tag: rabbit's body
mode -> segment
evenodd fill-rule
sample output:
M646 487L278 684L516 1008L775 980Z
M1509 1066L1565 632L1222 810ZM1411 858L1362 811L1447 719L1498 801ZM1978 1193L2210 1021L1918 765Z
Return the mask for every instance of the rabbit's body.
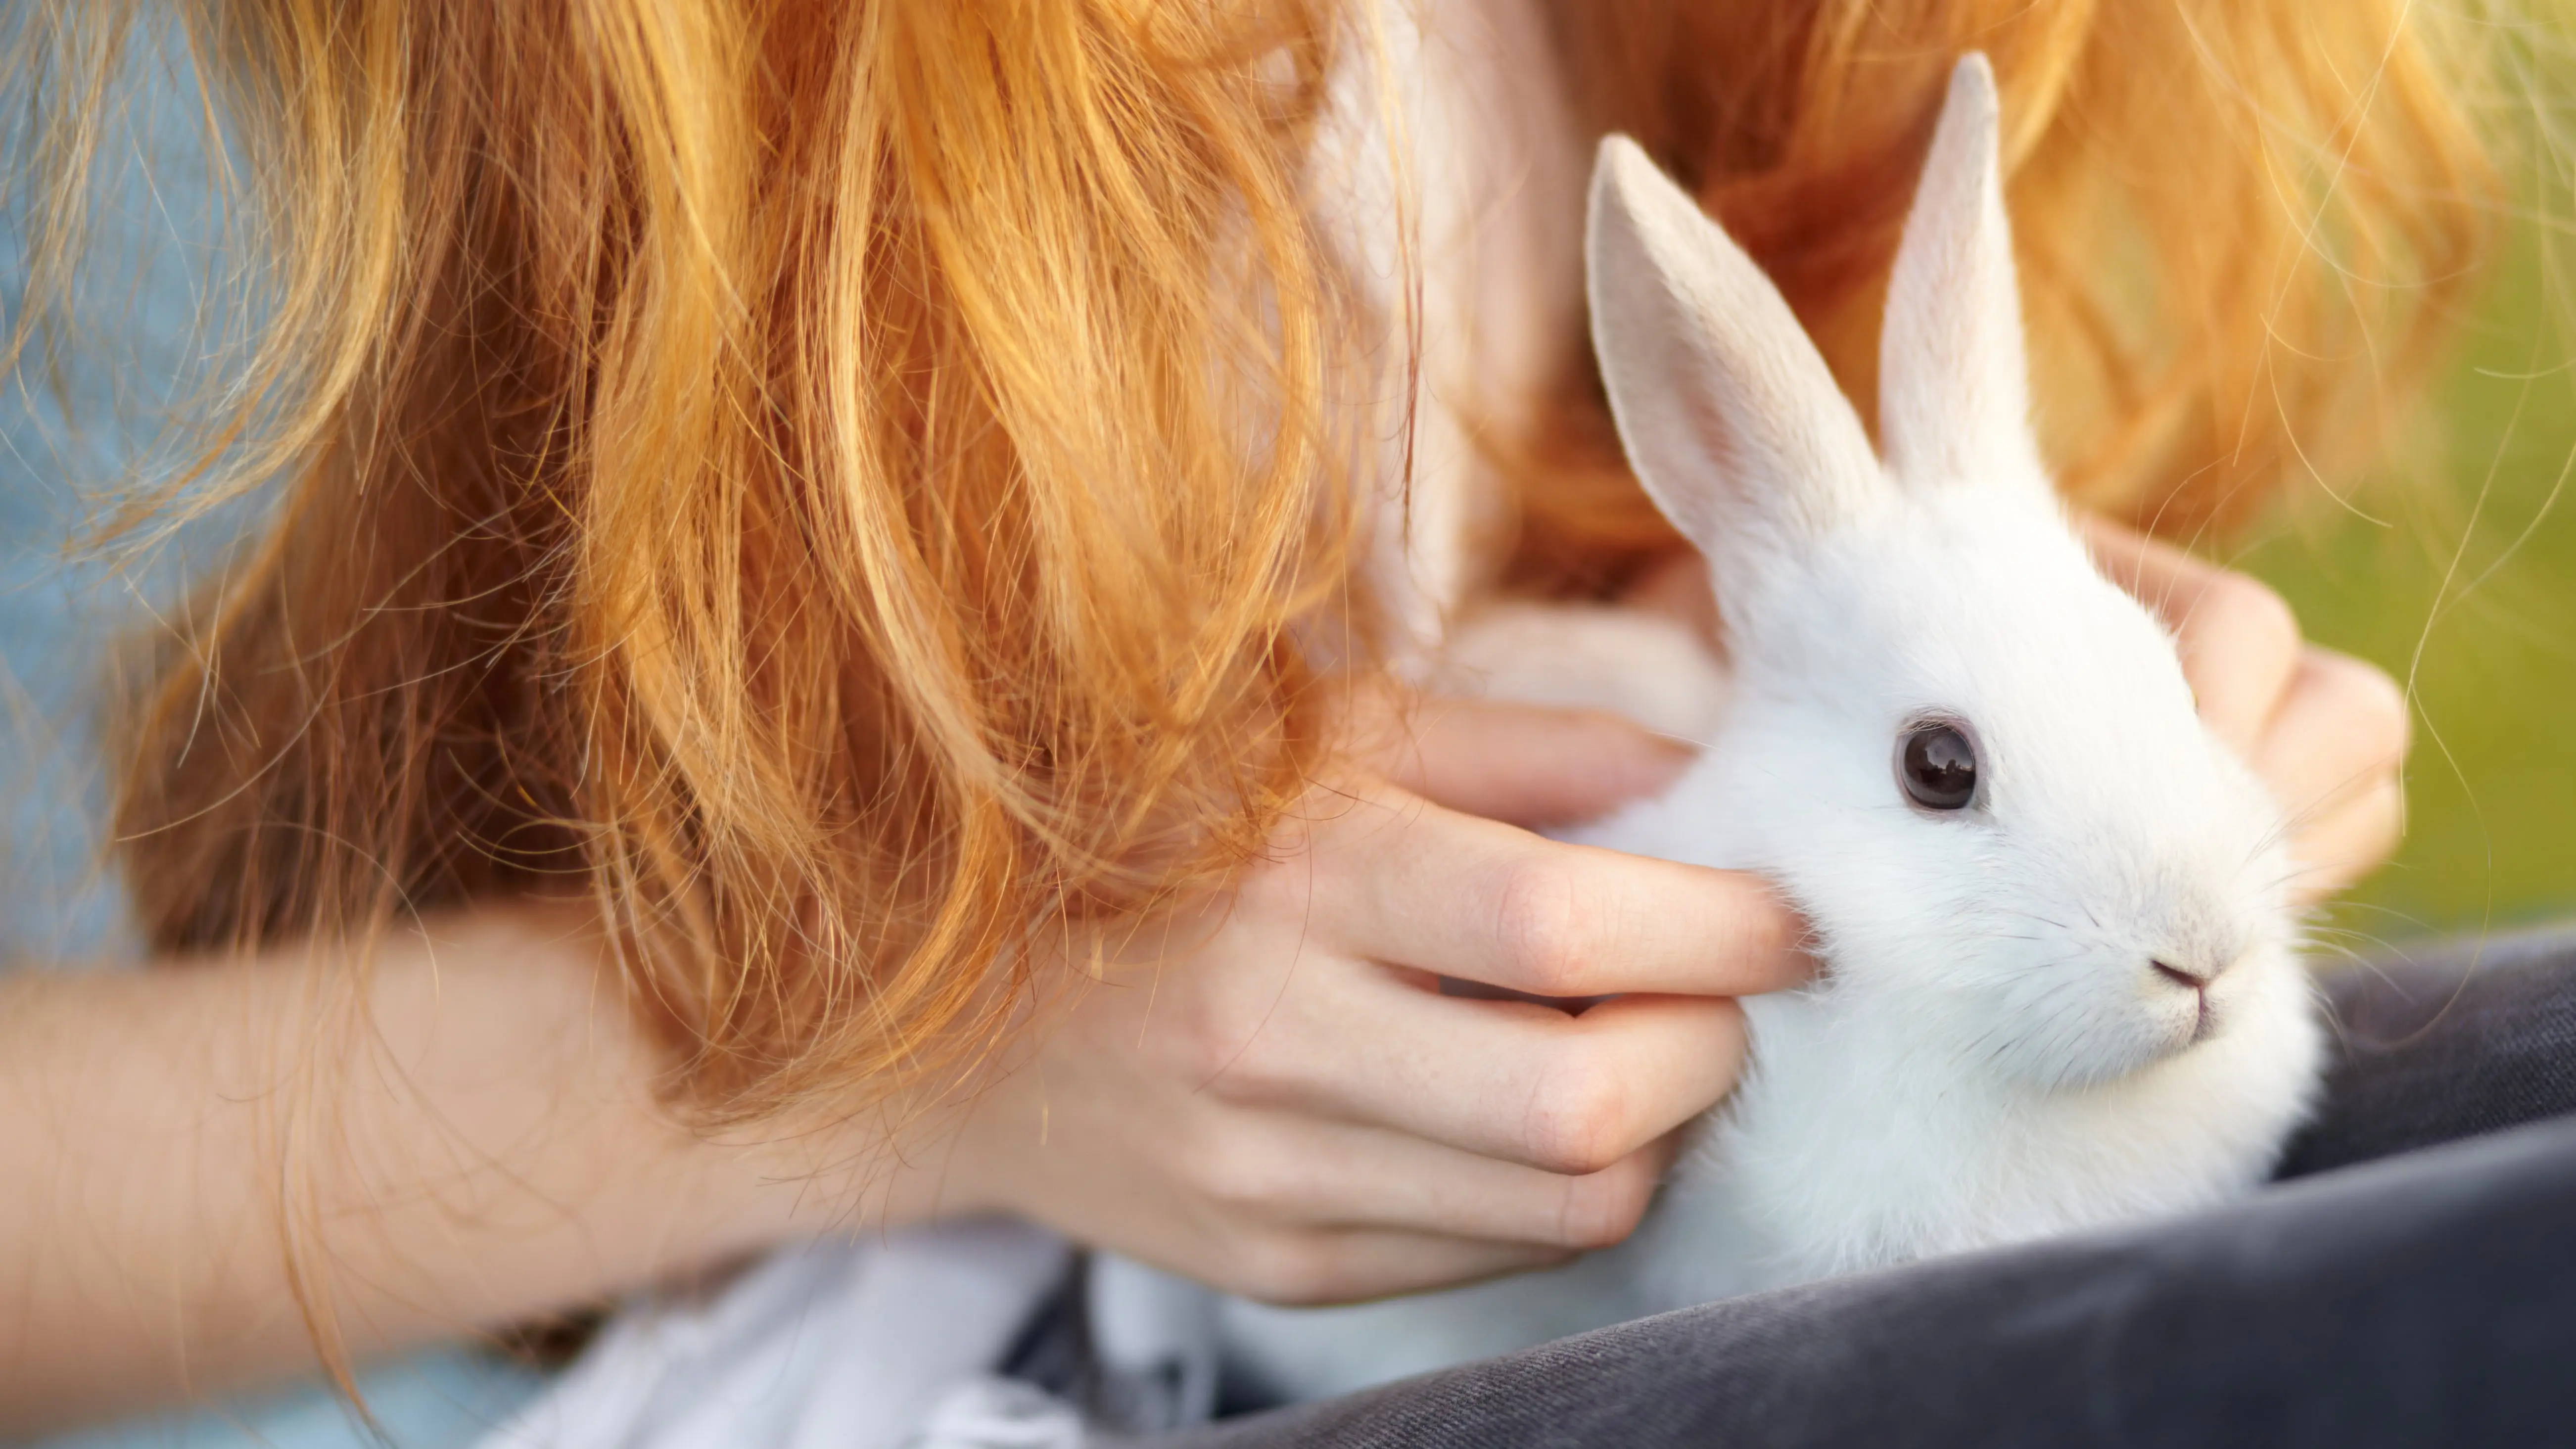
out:
M1730 1100L1706 1119L1640 1230L1625 1244L1553 1272L1384 1304L1316 1311L1228 1304L1223 1321L1235 1368L1271 1391L1304 1398L1744 1291L2204 1206L2257 1183L2312 1100L2322 1046L2306 978L2291 949L2280 823L2257 782L2200 723L2167 633L2095 570L2057 504L2029 433L2018 311L1998 175L1992 78L1974 56L1959 68L1891 280L1881 380L1883 463L1802 330L1757 268L1625 141L1606 143L1594 190L1589 256L1594 337L1623 441L1650 494L1710 560L1731 662L1704 756L1666 793L1568 837L1631 852L1769 876L1812 922L1825 971L1806 989L1746 1001L1751 1063ZM1486 639L1485 658L1545 657ZM1565 650L1563 619L1546 623L1548 650ZM1598 627L1605 648L1635 631Z
M1745 1001L1755 1064L1718 1123L1680 1167L1642 1238L1655 1244L1640 1301L1656 1307L2209 1203L2255 1182L2305 1108L2318 1063L2318 1033L2278 899L2277 825L2250 775L2215 748L2196 770L2123 769L2124 761L2153 761L2192 702L2177 673L2132 668L2139 652L2171 653L2148 615L2096 574L2052 506L1963 491L1891 495L1883 515L1845 529L1793 587L1802 603L1737 641L1732 704L1701 760L1667 793L1570 837L1643 855L1766 874L1815 921L1829 973L1809 990ZM1889 736L1929 697L1980 727L1979 752L1998 766L1988 825L1923 816L1890 788ZM2134 957L2222 961L2203 1002ZM1696 1230L1697 1202L1727 1221L1754 1225L1754 1243ZM1974 640L1975 669L1940 657L1944 640ZM1954 833L1981 830L1964 872ZM1814 612L1816 599L1845 600L1840 614Z

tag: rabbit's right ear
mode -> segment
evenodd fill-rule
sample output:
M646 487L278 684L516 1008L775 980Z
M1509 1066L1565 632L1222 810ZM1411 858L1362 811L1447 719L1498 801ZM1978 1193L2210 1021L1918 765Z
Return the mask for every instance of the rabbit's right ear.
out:
M1593 341L1622 443L1647 492L1671 521L1716 563L1719 581L1851 516L1884 484L1866 433L1815 346L1769 278L1633 141L1613 134L1600 147L1591 193L1587 245L1588 289Z

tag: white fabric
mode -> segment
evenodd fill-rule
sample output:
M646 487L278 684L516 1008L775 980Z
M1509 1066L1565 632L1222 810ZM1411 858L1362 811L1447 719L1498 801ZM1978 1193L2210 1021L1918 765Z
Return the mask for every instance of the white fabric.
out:
M942 1396L907 1449L1073 1449L1082 1443L1084 1424L1072 1406L1028 1384L1003 1378L985 1377L964 1381Z
M1120 1428L1130 1432L1166 1432L1206 1421L1214 1414L1219 1366L1219 1298L1211 1289L1105 1252L1092 1257L1087 1282L1086 1309L1091 1346Z
M1070 1249L1054 1235L1014 1223L972 1222L901 1231L860 1243L810 1246L778 1253L702 1305L646 1305L622 1316L555 1388L481 1442L482 1449L1064 1449L1080 1444L1080 1420L1065 1406L988 1375L1070 1266Z

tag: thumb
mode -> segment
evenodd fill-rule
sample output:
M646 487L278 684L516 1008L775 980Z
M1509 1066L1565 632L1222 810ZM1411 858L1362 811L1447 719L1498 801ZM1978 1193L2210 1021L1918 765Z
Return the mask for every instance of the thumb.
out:
M1525 827L1590 820L1666 786L1694 759L1693 751L1614 714L1443 696L1414 696L1365 754L1390 781L1451 809Z

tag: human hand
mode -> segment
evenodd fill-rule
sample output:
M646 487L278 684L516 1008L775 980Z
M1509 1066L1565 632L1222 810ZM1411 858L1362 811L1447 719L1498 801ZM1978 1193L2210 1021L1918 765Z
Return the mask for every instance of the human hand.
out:
M2402 762L2408 745L2409 719L2404 695L2386 673L2358 658L2303 642L2296 617L2277 593L2256 581L2104 520L2086 518L2080 528L2104 574L2146 604L2175 633L2181 662L2206 722L2245 759L2270 790L2291 827L2289 849L2297 870L2289 889L2300 903L2312 903L2356 882L2388 858L2401 836L2403 819Z
M1273 854L1226 893L1108 941L1108 965L1035 1034L1027 1057L977 1100L947 1159L944 1207L1005 1210L1229 1290L1284 1303L1373 1297L1542 1265L1622 1239L1637 1222L1670 1155L1670 1135L1729 1090L1742 1057L1741 1015L1729 996L1793 985L1806 971L1796 920L1753 878L1548 841L1511 825L1594 815L1667 781L1687 757L1607 715L1441 701L1355 760L1343 784L1313 792ZM1442 996L1441 975L1555 998L1619 994L1576 1014L1532 1003Z

